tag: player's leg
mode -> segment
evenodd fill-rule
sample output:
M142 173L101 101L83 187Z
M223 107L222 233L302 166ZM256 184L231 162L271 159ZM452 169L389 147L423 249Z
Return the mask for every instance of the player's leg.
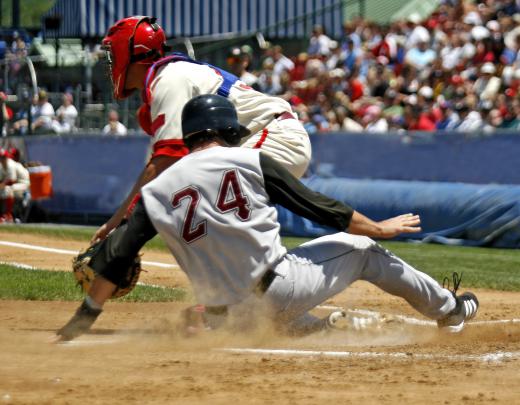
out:
M402 297L417 310L426 316L437 320L445 318L457 307L457 301L450 291L441 287L437 282L427 275L418 271L368 238L342 233L338 233L313 240L304 244L288 253L285 259L275 270L281 274L266 293L266 297L271 301L274 308L279 311L279 316L289 319L295 319L324 301L340 292L357 280L367 280L389 293ZM289 298L286 291L292 291Z
M241 146L251 148L259 148L280 163L297 178L301 178L305 172L309 164L311 157L311 146L308 134L300 122L296 119L275 119L261 132L254 134L245 141Z
M12 216L14 205L14 195L11 186L6 186L0 190L0 200L2 208L0 212L0 222L13 222L13 214Z

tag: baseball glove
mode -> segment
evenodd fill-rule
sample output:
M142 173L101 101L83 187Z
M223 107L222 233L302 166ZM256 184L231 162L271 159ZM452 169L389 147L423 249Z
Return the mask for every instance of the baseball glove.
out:
M100 254L104 253L103 246L103 240L90 246L83 252L74 257L72 263L73 272L79 286L80 285L85 292L88 293L95 278L99 275L90 265L92 258ZM111 298L117 298L126 295L132 291L137 283L140 274L142 270L140 256L137 255L128 268L123 278L117 283L117 287Z

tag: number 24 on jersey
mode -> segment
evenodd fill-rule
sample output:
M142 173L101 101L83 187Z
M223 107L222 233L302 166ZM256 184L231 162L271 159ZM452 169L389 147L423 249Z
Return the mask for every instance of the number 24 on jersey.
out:
M248 198L244 194L239 179L237 169L231 169L224 172L220 184L215 204L215 208L220 214L233 213L240 221L247 221L250 217L251 211ZM172 207L175 209L181 207L181 202L185 199L190 199L182 228L182 237L188 244L206 235L207 231L207 221L203 220L195 224L194 220L197 208L201 198L201 195L198 187L191 185L174 193L172 199Z

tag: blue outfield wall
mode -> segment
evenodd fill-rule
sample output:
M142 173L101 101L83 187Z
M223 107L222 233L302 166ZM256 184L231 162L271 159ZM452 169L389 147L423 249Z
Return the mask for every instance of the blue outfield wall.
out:
M520 169L520 134L503 134L491 137L468 137L458 134L443 133L436 136L426 135L411 135L323 134L312 137L313 151L312 176L304 180L309 187L350 204L358 210L375 219L382 219L408 212L420 213L423 221L423 234L408 236L414 239L459 244L508 247L520 247ZM45 209L57 214L92 214L111 215L127 195L145 163L147 149L150 141L147 136L116 137L97 135L72 135L68 136L33 136L23 138L28 160L41 162L52 167L54 195L52 199L43 202ZM318 236L330 231L302 219L280 208L279 213L284 233L303 236Z
M324 176L364 179L411 180L428 181L457 182L480 184L496 183L501 184L520 184L520 133L507 133L491 136L469 136L458 133L443 132L433 135L426 133L418 133L407 135L392 134L370 135L365 133L351 134L334 133L312 136L314 171Z
M91 214L111 215L126 197L144 166L146 153L150 140L148 136L133 136L72 135L68 136L30 136L24 138L28 161L38 161L51 167L53 178L53 198L42 202L43 207L53 213L82 214L86 213Z
M374 220L381 220L405 213L420 213L422 232L417 234L404 234L400 239L408 239L420 241L459 245L516 248L520 247L520 186L512 185L481 185L452 183L381 180L365 180L311 177L304 180L308 187L346 203ZM280 206L278 213L285 234L312 237L321 236L335 231L321 226L298 216Z

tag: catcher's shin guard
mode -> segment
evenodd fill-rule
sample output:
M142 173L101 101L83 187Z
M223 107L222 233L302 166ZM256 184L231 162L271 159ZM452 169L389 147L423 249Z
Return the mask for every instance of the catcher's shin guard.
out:
M94 309L89 306L85 300L83 302L74 315L65 326L58 330L56 334L60 337L62 341L69 341L83 334L88 331L101 313L102 309Z

